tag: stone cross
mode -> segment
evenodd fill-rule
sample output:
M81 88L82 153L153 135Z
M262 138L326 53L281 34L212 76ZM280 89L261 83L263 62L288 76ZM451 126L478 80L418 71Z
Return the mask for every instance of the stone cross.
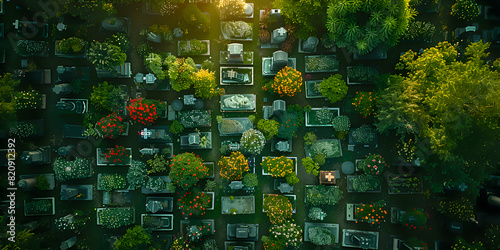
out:
M327 181L331 182L333 177L334 180L335 176L332 176L331 173L329 173L326 175L324 176L329 180Z

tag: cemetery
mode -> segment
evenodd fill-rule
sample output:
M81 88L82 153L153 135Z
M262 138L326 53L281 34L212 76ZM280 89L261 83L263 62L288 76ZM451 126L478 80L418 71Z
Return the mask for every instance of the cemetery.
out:
M500 0L384 0L362 1L336 0L70 0L66 1L0 0L0 163L2 170L1 229L0 246L1 250L37 249L285 250L298 249L487 250L500 249L500 28Z

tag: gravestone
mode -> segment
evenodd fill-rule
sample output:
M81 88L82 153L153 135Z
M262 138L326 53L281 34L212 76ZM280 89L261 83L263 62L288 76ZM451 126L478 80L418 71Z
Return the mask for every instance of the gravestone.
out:
M243 44L237 43L230 43L232 44L228 44L228 48L229 56L228 61L232 63L243 63Z
M287 32L285 28L284 27L280 27L280 28L273 30L272 34L271 35L271 44L278 44L282 43L286 40L287 34Z
M290 146L288 142L289 141L279 141L276 145L276 149L279 151L283 152L287 152L289 150Z
M66 83L62 83L64 84L58 84L53 87L52 91L56 94L63 94L63 95L72 93L73 92L73 88L70 84Z
M319 42L319 39L316 37L309 37L307 40L302 43L302 50L305 51L309 52L313 52L315 51L317 46Z
M279 50L274 52L273 51L273 56L271 64L272 64L271 67L272 71L278 71L282 69L284 67L288 65L288 53L281 50Z

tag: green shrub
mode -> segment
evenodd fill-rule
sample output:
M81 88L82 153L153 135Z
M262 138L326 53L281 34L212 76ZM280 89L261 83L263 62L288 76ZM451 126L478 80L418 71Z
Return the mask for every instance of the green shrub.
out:
M184 127L178 120L174 120L171 126L170 127L169 131L172 133L177 134L183 132L184 128Z
M331 103L334 103L341 100L346 96L348 89L346 82L342 79L342 75L338 74L334 74L336 75L332 75L328 78L323 80L320 84L320 91L322 95L328 98Z

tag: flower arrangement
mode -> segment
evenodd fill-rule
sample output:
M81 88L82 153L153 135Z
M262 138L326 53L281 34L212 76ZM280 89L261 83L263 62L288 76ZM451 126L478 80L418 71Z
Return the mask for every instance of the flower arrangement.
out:
M35 125L31 123L19 122L14 126L9 128L9 135L14 137L21 138L25 138L36 134L36 130Z
M41 107L42 98L42 94L39 92L35 90L31 90L29 91L22 91L15 93L13 97L15 104L15 108L18 109L36 109Z
M479 7L475 0L456 0L456 2L452 7L451 15L463 20L467 21L471 21L471 20L479 15Z
M134 99L130 100L130 104L127 107L128 112L131 119L140 123L144 125L149 125L153 124L155 120L159 117L158 110L159 106L164 104L161 102L155 104L154 102L141 99Z
M302 76L300 72L290 67L286 66L280 70L275 77L273 81L263 86L263 90L267 91L269 90L282 96L293 96L297 93L301 91L301 89L303 82Z
M203 160L198 156L191 153L183 153L175 156L172 160L170 165L170 171L169 176L173 183L181 187L185 190L197 183L200 179L205 178L209 176L208 172L208 168L203 164Z
M77 158L73 161L67 161L64 157L60 157L55 160L53 167L55 174L56 179L61 180L59 181L64 181L72 179L78 179L85 178L89 177L90 173L90 160L83 158Z
M184 217L193 216L201 216L205 214L206 209L211 203L211 196L206 194L203 192L196 192L194 193L190 191L187 191L183 193L185 194L181 194L177 201L177 204L181 212ZM179 195L179 193L176 194Z
M249 169L247 160L241 152L237 151L231 153L230 157L222 156L218 164L220 168L220 174L222 178L227 179L232 181L235 180L242 180L243 176Z
M269 43L270 41L271 35L269 31L264 29L260 29L259 32L259 38L262 44L263 43Z
M414 229L419 231L427 228L426 225L429 215L428 213L420 209L415 209L408 211L400 217L400 221L402 225L410 229Z
M57 45L57 50L63 53L77 53L81 51L84 47L86 42L82 39L77 37L70 37L60 41Z
M385 218L387 214L387 210L385 210L385 202L381 201L378 202L374 204L364 204L355 207L355 213L356 223L361 222L366 222L373 225L378 225L386 221Z
M124 129L125 125L124 125L122 117L117 114L114 112L105 117L104 117L97 122L95 128L100 133L102 137L107 138L114 139L118 137L119 135L123 134L125 130Z
M115 145L115 147L110 149L109 150L106 154L105 152L105 157L107 162L112 164L117 163L125 163L123 162L127 159L130 159L130 155L127 149L123 146L119 145Z
M476 212L474 208L474 202L469 199L465 197L455 200L449 201L445 200L441 200L439 203L438 211L443 214L447 215L455 220L458 220L464 222L470 221L470 219L475 217Z
M374 113L374 103L376 98L374 93L373 92L361 91L357 91L352 104L355 108L363 117L368 117Z
M146 188L154 192L158 192L163 190L167 187L167 183L162 178L158 177L149 177L149 178L146 184Z
M282 178L288 175L293 173L295 170L295 166L293 160L289 159L284 156L276 157L272 158L269 156L262 161L261 166L273 177L278 178Z
M365 160L364 161L363 171L367 174L370 175L377 175L381 174L384 168L387 164L382 156L378 154L369 154Z
M253 129L249 129L243 133L241 138L240 140L240 144L241 150L247 152L251 154L257 155L260 154L266 142L265 136L258 130Z
M293 211L292 205L286 196L280 195L271 194L265 196L263 206L264 210L269 218L271 223L276 224L280 224L285 222L288 218L292 217Z
M118 228L124 226L130 225L134 223L134 209L126 207L128 208L105 208L98 211L98 217L102 225L107 228L112 229Z
M103 190L110 192L114 190L125 189L127 186L127 182L124 176L117 174L102 174L99 179L98 182L98 189Z
M290 220L280 224L276 224L271 227L269 231L269 238L283 243L285 247L289 247L295 249L299 248L302 244L303 236L303 229L292 220Z

